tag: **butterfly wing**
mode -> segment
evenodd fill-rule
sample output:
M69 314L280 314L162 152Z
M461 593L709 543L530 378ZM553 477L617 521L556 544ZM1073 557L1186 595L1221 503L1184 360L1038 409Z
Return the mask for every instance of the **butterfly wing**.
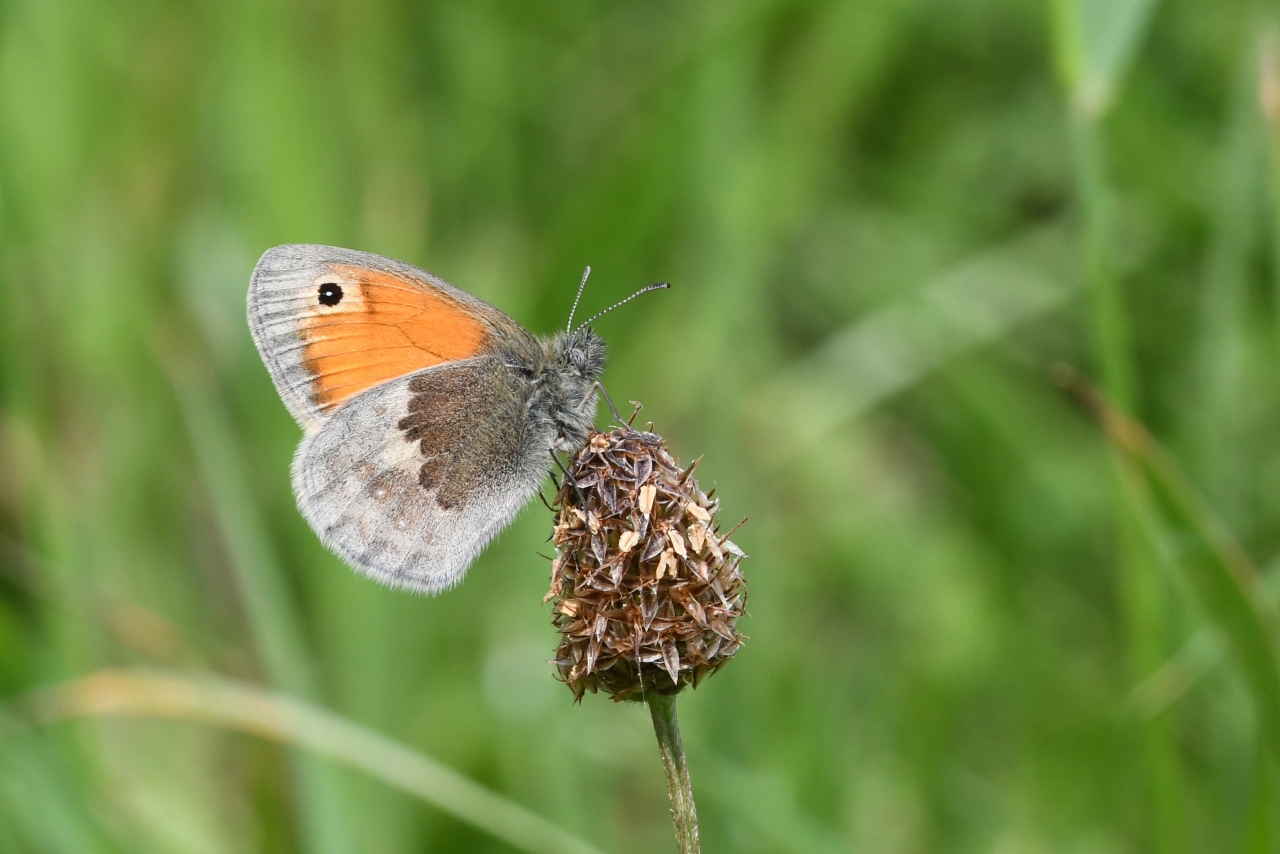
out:
M530 380L507 364L509 353L531 353L537 344L525 329L491 306L415 267L376 255L326 246L285 245L267 251L253 272L248 299L250 331L282 398L306 433L293 463L293 483L300 510L324 543L357 569L385 583L422 592L438 592L459 582L473 559L536 490L545 472L550 439L527 425Z
M418 268L377 255L327 246L298 244L275 247L264 254L253 272L248 299L248 318L253 338L284 402L299 423L310 433L337 407L378 384L427 368L492 352L500 341L531 342L530 334L500 311Z
M293 484L301 511L324 543L357 569L387 585L433 594L459 583L473 559L535 493L546 471L547 439L525 428L529 380L509 369L500 357L487 356L437 366L374 387L335 410L327 422L300 445L293 467Z

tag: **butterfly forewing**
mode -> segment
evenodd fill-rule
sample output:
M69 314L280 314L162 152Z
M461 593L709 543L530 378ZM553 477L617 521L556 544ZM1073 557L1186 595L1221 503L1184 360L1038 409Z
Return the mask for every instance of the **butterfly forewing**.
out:
M311 429L330 411L376 385L433 366L473 357L492 350L496 338L522 329L498 310L417 268L375 255L325 246L287 245L267 251L253 273L249 297L249 320L254 339L286 405L304 428Z

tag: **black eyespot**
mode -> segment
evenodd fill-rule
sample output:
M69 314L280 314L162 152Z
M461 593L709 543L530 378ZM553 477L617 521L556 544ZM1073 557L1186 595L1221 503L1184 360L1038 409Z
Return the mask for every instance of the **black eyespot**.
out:
M319 288L319 303L326 306L333 306L338 304L343 298L343 291L341 287L335 283L322 283Z

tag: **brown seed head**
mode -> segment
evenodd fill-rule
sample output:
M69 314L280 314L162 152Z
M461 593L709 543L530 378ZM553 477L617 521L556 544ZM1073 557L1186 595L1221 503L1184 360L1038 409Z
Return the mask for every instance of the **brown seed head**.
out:
M547 601L553 601L553 622L562 636L554 664L579 701L586 691L604 690L616 700L641 700L643 692L675 692L717 670L736 653L743 640L735 625L746 605L745 580L738 565L745 554L717 529L718 502L700 490L692 474L697 462L681 470L658 435L619 427L608 433L593 432L572 462L555 500L556 520L553 541L557 549Z

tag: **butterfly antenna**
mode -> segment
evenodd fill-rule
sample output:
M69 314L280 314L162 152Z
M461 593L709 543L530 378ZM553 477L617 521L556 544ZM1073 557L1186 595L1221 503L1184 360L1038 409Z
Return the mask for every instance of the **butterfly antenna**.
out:
M585 269L570 313L567 329L568 333L572 331L572 321L588 278L592 268L588 265Z
M580 324L579 329L587 326L602 316L623 305L648 292L660 289L669 289L670 285L666 282L660 282L645 287L634 293L628 297L599 312Z

